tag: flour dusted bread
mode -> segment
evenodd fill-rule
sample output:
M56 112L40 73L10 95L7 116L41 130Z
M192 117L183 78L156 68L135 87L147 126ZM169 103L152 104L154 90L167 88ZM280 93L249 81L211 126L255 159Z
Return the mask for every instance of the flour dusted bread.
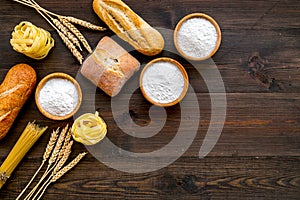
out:
M92 54L85 60L82 66L81 71L82 75L88 79L110 96L114 96L118 94L126 82L135 72L139 70L140 64L136 59L114 41L110 38L105 36L99 42L96 48Z
M152 27L139 16L124 3L120 0L93 0L93 8L95 12L100 18L100 19L106 23L109 28L125 41L132 45L135 49L144 54L150 56L156 55L162 51L164 47L164 40L161 34L157 30Z
M6 135L9 130L22 107L32 92L34 88L36 81L36 74L33 68L26 64L19 64L12 67L8 72L4 80L0 86L0 140Z

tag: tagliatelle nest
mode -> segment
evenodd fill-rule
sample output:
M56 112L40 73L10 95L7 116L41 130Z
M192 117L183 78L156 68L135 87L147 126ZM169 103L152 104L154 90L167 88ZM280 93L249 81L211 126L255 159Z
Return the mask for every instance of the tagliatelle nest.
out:
M91 53L92 49L83 35L73 24L76 24L92 30L103 31L107 29L93 24L89 22L69 16L63 16L49 11L45 9L33 0L27 1L29 0L12 0L19 3L33 8L53 27L57 32L67 47L76 58L81 65L84 59L81 53L82 49L80 43L84 46L89 53ZM22 43L21 47L27 48L30 47L31 40L25 40L17 42ZM21 48L16 48L16 51L25 51ZM33 58L40 57L38 56L34 55ZM27 55L30 57L31 53ZM31 45L35 46L35 43ZM42 57L38 59L42 59Z
M98 116L98 112L94 113L96 114L88 113L82 115L74 121L71 131L72 131L72 135L74 140L83 144L88 145L92 145L97 143L102 140L105 136L107 132L107 128L106 124L103 119Z
M54 40L49 32L41 28L37 27L31 23L26 21L21 21L14 29L10 43L15 51L22 53L27 56L31 58L39 60L45 58L48 54L50 50L54 45Z

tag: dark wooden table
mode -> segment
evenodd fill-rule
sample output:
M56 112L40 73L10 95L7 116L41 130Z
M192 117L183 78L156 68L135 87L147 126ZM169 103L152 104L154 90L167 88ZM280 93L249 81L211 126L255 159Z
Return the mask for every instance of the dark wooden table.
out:
M205 158L199 159L198 154L210 122L211 113L209 93L206 84L196 70L185 60L176 55L165 52L158 56L173 56L185 66L190 78L190 82L198 97L201 116L198 132L192 144L182 156L169 166L153 172L137 174L122 172L108 167L89 154L71 171L54 184L49 187L43 199L203 199L300 199L300 42L300 2L296 0L261 1L257 0L231 1L200 1L194 0L174 1L142 0L138 1L126 0L127 4L153 26L173 30L182 17L193 12L203 12L216 18L222 30L222 45L213 58L224 81L227 99L227 113L223 131L215 147ZM80 66L64 45L54 30L32 9L8 0L0 0L0 22L1 26L0 37L0 81L4 78L8 70L17 63L27 63L34 67L38 76L38 81L48 74L54 72L64 72L76 77ZM49 126L49 131L44 134L22 161L8 182L0 191L0 199L15 199L34 173L41 161L44 149L49 138L50 130L72 123L73 119L62 121L53 121L46 118L38 111L32 96L25 105L7 136L0 143L0 163L2 163L17 140L25 125L30 121L36 120L40 124ZM151 152L167 144L176 134L180 117L180 106L167 109L168 117L166 126L160 133L149 139L139 139L129 136L119 129L112 116L110 98L98 89L94 94L95 99L85 99L85 104L94 101L97 109L108 125L108 138L119 147L134 152ZM21 20L27 20L50 31L56 42L55 47L46 59L39 61L33 60L13 51L9 43L13 29ZM97 24L104 25L92 10L92 1L60 0L37 1L44 7L59 14L74 16ZM138 90L132 95L129 108L131 116L138 125L147 125L150 120L148 112L150 106ZM108 31L100 33L80 28L93 48L104 35L113 36L112 32ZM86 150L83 145L76 143L73 148L72 159L79 153ZM143 64L153 58L147 58L136 52L132 52ZM192 118L190 123L199 123ZM86 87L93 87L88 81ZM170 45L173 41L167 41Z

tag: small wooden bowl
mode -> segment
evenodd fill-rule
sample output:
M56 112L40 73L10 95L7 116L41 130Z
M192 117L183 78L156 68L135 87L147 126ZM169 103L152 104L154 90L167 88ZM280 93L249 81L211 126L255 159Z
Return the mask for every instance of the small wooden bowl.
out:
M141 91L143 95L148 101L154 105L158 106L167 107L172 106L178 103L183 99L186 94L188 90L189 81L187 73L183 66L180 63L173 59L165 57L161 57L153 60L146 64L146 65L143 69L140 75L140 79L139 82ZM155 101L150 97L147 95L145 91L143 86L142 81L144 74L148 67L149 68L153 64L157 62L168 62L173 64L178 67L182 74L184 79L184 86L183 90L181 94L178 98L171 102L167 103L162 103Z
M71 117L77 112L80 107L82 100L82 92L80 86L76 80L74 78L67 74L63 73L52 73L43 78L39 83L36 89L35 96L35 98L36 104L40 112L46 117L53 120L63 120L67 119ZM57 116L50 113L45 110L41 105L39 101L39 95L41 90L46 83L47 82L51 79L53 79L54 78L58 78L65 79L73 83L75 86L77 90L78 94L78 102L76 106L72 112L64 116Z
M191 14L190 14L181 19L176 26L174 32L174 43L177 50L182 56L190 60L199 61L205 60L211 57L216 53L220 46L222 37L220 28L217 22L211 17L203 13L193 13ZM192 57L188 55L184 52L182 50L179 46L178 41L178 32L180 29L183 23L192 18L202 18L207 20L211 23L212 23L216 30L217 34L217 41L215 47L211 53L207 56L203 57Z

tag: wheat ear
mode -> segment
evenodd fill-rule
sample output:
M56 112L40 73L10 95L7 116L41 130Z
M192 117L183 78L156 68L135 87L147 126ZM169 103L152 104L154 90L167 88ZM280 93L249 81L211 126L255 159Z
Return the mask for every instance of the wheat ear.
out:
M59 18L59 19L63 25L69 29L81 42L86 49L89 53L92 53L92 50L89 44L86 39L83 35L74 25L64 18L60 17Z
M62 40L66 45L69 49L73 55L75 57L76 57L80 64L82 64L83 58L83 57L80 52L76 49L76 47L62 32L57 30L58 33Z
M55 163L53 167L56 166L57 162L63 157L67 147L70 141L71 136L70 129L68 131L68 125L67 125L64 130L65 132L66 130L66 132L63 144L59 152Z
M61 148L64 142L67 131L67 128L69 127L65 127L61 132L59 136L58 140L52 153L50 159L49 157L48 166L49 167L55 162L57 158Z
M75 37L75 35L68 30L68 28L63 25L59 20L52 18L51 19L52 21L61 32L67 37L68 37L69 40L78 47L81 52L82 50L79 40Z
M65 150L66 146L70 143L71 135L72 137L71 130L72 129L68 129L67 133L66 134L63 146L63 150ZM69 125L65 126L68 127L68 126Z
M25 200L30 199L31 197L37 189L38 187L47 176L52 170L54 166L51 168L50 168L55 161L56 161L60 150L62 146L65 139L65 136L67 131L67 127L65 127L61 132L59 136L55 146L50 157L48 161L48 165L44 173L37 184L36 185L30 192L26 197Z
M83 58L83 57L79 51L77 50L76 46L78 47L81 52L82 50L80 43L81 42L86 49L89 53L92 53L92 50L86 39L84 37L80 32L72 23L77 24L86 28L94 30L102 31L106 30L106 28L96 25L93 24L84 20L79 19L71 16L63 16L50 11L42 7L37 3L33 0L12 0L14 1L24 5L27 6L34 8L52 27L56 30L63 41L68 48L70 50L74 57L76 57L80 64L82 64ZM66 24L59 24L59 21L62 22L61 18L65 20L70 24L68 28ZM81 41L79 43L78 38ZM69 28L71 32L68 31ZM58 18L59 20L55 19Z
M57 28L56 25L53 24L51 20L47 19L50 18L49 14L46 12L41 12L38 7L35 7L36 11L53 27L57 32L61 38L62 40L70 50L72 54L76 57L80 64L82 64L83 57L77 49L75 45Z
M57 130L52 132L50 139L48 143L45 151L43 156L43 160L40 166L35 173L31 179L22 191L18 196L16 199L17 200L19 200L24 193L31 184L32 182L35 178L49 157L52 151L58 137L58 128Z
M43 156L43 162L47 162L46 161L49 157L54 147L57 140L58 136L59 129L55 130L57 131L53 131L53 133L52 133L47 146Z
M81 153L66 166L59 171L59 172L55 174L51 180L52 183L55 182L70 170L79 163L79 161L88 153L84 152L82 153Z
M102 31L106 30L106 28L99 26L95 25L91 23L77 18L69 16L60 16L60 17L65 19L72 23L77 24L86 28L93 30Z
M69 142L66 146L63 151L64 152L62 158L59 160L60 161L56 163L54 168L51 174L48 178L36 193L32 199L33 200L36 198L41 191L45 191L43 189L45 188L52 178L63 166L69 157L69 156L71 153L71 148L73 144L73 141Z
M62 157L56 165L52 173L52 175L55 175L63 166L69 157L69 156L71 152L71 148L73 144L73 141L69 142L71 143L68 143L67 147L65 148L64 153Z
M35 199L35 198L40 191L42 189L42 191L38 198L36 199L38 200L42 197L47 188L50 184L55 182L70 170L79 163L79 162L87 153L85 152L83 153L81 153L73 160L66 166L60 170L52 177L50 181L44 183L45 186L39 190L39 191L35 196L33 199Z

